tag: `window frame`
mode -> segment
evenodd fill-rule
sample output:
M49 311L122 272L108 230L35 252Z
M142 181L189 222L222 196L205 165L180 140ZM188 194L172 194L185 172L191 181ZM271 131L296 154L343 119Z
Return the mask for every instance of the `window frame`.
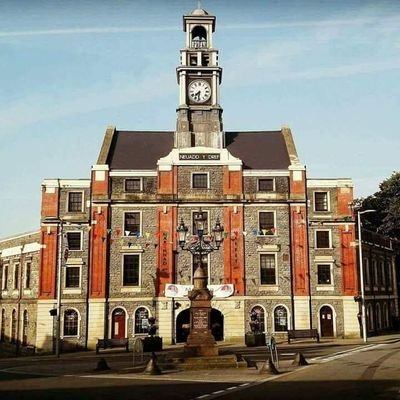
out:
M319 262L316 264L317 276L317 286L325 287L329 287L333 286L333 276L332 263L324 262ZM318 267L328 267L329 269L329 283L325 283L320 281L320 268Z
M64 276L64 289L68 290L81 289L82 281L82 266L79 264L67 264L65 265ZM78 286L72 286L68 285L67 287L67 281L68 275L67 271L68 271L73 269L78 269L79 273L79 279L78 277L79 282Z
M142 305L140 305L134 310L133 317L133 331L134 335L147 335L148 333L147 327L145 328L141 322L140 327L138 322L138 325L137 322L142 321L146 318L137 318L137 313L142 309L146 311L147 312L147 321L151 315L150 310L146 307Z
M79 335L80 329L80 315L79 311L75 308L69 308L65 309L62 315L62 337L65 338L78 338L81 336ZM66 329L64 328L66 328L65 323L66 325L66 314L68 311L72 311L76 313L76 334L65 333Z
M67 198L66 211L69 213L80 213L84 211L84 191L74 190L72 190L67 192ZM71 203L71 201L70 196L73 194L77 194L78 192L81 196L81 206L79 210L71 209L71 204L74 204L74 202Z
M82 251L83 247L83 232L79 230L75 230L73 231L67 231L66 234L66 240L68 251ZM68 236L73 234L78 234L80 235L79 244L79 249L71 249L69 241Z
M285 305L281 304L277 304L274 308L272 313L273 325L273 332L288 332L286 331L290 329L290 324L289 311L287 307ZM277 325L276 322L278 318L283 318L277 315L276 314L278 309L282 309L285 310L286 324L287 325L283 325L279 324L278 326L284 326L287 328L285 329L276 329Z
M121 272L121 287L124 288L130 289L139 288L141 287L142 275L142 258L141 253L124 253L123 255L122 253ZM136 284L125 284L125 258L127 257L137 257L138 259L138 274L137 272L138 278L138 283Z
M8 289L9 268L9 263L4 263L2 269L2 291L7 291Z
M5 336L6 328L6 312L5 308L3 308L1 309L0 322L0 342L5 342L6 334Z
M257 319L259 323L260 331L264 333L267 332L267 328L266 330L267 325L266 320L267 322L267 313L264 307L259 304L255 304L257 305L252 306L250 314L252 314L254 311L257 315Z
M258 212L258 233L257 231L258 236L276 236L276 223L277 225L276 216L276 212L275 210L269 211L265 210L261 210L259 211ZM261 228L261 214L264 214L262 213L267 213L272 214L273 218L273 226L272 228L264 229ZM264 234L262 230L269 231Z
M325 191L319 190L321 191L315 191L313 192L314 208L313 206L314 212L329 212L330 210L330 195L329 191ZM326 209L321 209L317 208L317 204L320 204L320 201L317 202L317 198L316 200L317 194L325 194L326 196Z
M332 249L332 231L329 229L316 229L314 233L315 247L315 249ZM318 240L318 233L320 233L321 232L327 232L328 234L328 245L327 247L323 246L320 246Z
M210 223L209 225L210 217L210 211L208 210L201 210L203 215L203 217L205 213L207 216L204 226L203 236L204 235L208 235L210 231ZM194 215L198 213L198 210L194 210L192 211L191 212L191 219L192 235L197 235L197 232L195 232L195 224Z
M13 289L14 291L19 290L20 284L20 270L21 266L20 262L16 262L13 266Z
M258 258L259 268L259 278L260 286L277 286L278 284L278 273L277 258L277 254L275 253L268 252L264 252L259 254ZM274 283L263 283L262 270L262 258L266 256L269 256L265 258L267 258L272 257L274 261Z
M11 313L10 328L10 343L16 343L18 339L17 325L18 323L17 311L14 307Z
M141 177L131 177L129 178L125 178L124 181L124 192L127 193L139 193L143 191L143 178ZM127 183L130 181L138 181L139 183L139 189L137 190L128 190L127 187Z
M124 237L134 236L135 237L140 237L142 234L142 212L140 211L130 210L132 211L124 211L123 216L123 220L124 228L123 233ZM126 225L126 215L128 214L137 214L139 218L139 221L137 225L139 229L140 230L135 232L133 231L127 230ZM126 236L126 232L129 232L128 236L127 234Z
M205 190L210 188L210 185L209 172L191 172L191 189L201 190ZM198 187L194 185L194 178L195 176L199 176L201 175L206 177L206 187Z
M32 261L30 260L25 262L24 275L24 289L26 290L30 290L31 288L32 269ZM29 270L28 268L29 265Z
M276 190L275 185L275 179L273 178L262 177L257 179L257 191L263 193L270 193L275 191ZM263 181L271 181L272 183L272 189L261 189L260 186L260 182Z
M203 268L206 267L207 277L207 284L210 284L210 270L211 272L210 263L210 254L203 254L202 256L203 260L202 264ZM193 285L193 279L195 271L195 257L198 257L198 255L191 254L191 264L192 266L191 281ZM206 263L205 264L204 259L206 259Z

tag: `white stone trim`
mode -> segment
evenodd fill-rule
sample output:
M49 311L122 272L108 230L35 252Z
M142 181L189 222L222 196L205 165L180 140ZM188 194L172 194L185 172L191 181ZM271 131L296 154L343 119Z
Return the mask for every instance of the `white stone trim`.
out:
M327 188L346 187L353 187L353 183L351 178L327 179L313 179L308 178L307 181L307 187L309 188L313 188L317 189L319 188L323 189Z
M179 148L180 149L175 148L166 156L158 160L157 164L160 171L171 171L173 165L187 166L194 165L228 166L229 170L234 171L240 171L242 167L242 161L230 154L227 149L218 149L209 147L197 146L199 147ZM206 153L213 154L220 154L220 160L179 160L179 153L192 154Z
M286 177L290 176L290 174L288 170L244 170L243 172L243 176L246 177Z
M109 169L109 165L105 164L96 164L92 166L92 171L108 171Z
M42 181L42 186L44 186L46 190L46 193L55 193L55 189L58 188L89 188L90 186L91 180L89 179L46 179Z
M36 252L40 251L41 247L40 243L36 242L31 242L33 243L29 243L25 244L22 250L22 254L30 253L32 252Z
M111 170L109 176L112 177L156 177L159 173L155 170Z
M2 258L11 257L13 256L22 254L22 250L23 246L17 246L8 248L2 250L1 255Z

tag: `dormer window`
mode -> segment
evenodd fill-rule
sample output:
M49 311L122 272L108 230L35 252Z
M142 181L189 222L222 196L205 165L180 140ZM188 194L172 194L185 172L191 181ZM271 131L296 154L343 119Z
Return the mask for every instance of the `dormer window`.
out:
M67 208L68 212L82 212L83 208L83 192L69 192L68 195L68 206Z
M197 49L202 48L206 48L207 46L207 34L206 29L202 26L196 26L192 31L192 47Z
M142 191L142 182L141 178L128 178L130 179L125 179L125 192L131 193L135 192L139 192Z
M329 211L329 201L328 192L314 192L314 211Z
M258 179L258 191L261 192L270 192L274 191L274 179L272 178L262 178Z

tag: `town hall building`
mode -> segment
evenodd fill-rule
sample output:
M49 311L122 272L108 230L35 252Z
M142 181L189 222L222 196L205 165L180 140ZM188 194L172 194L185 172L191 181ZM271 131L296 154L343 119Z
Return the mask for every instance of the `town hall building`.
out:
M214 337L219 341L242 340L249 329L250 312L256 312L262 331L284 337L288 329L317 329L321 337L360 337L360 312L356 233L352 209L353 187L351 179L309 179L297 153L291 130L287 126L275 131L224 131L220 98L222 70L218 63L218 51L212 42L217 19L200 8L183 17L185 40L176 72L178 84L177 122L175 131L123 131L113 127L107 128L97 161L92 167L90 179L47 179L43 181L40 231L26 237L0 242L2 274L2 288L0 302L2 335L29 343L39 351L53 351L56 336L60 339L62 351L93 347L100 338L130 338L146 335L149 317L155 317L159 334L166 343L184 342L188 332L190 303L186 294L193 283L193 275L200 262L208 276L208 284L213 293L211 319ZM183 223L187 230L187 241L195 234L194 221L199 212L205 221L204 234L211 241L215 226L223 227L223 240L219 248L199 257L181 249L176 228ZM397 303L389 304L381 308L390 316L398 315ZM389 258L388 270L394 283L394 260ZM396 286L392 285L389 297L397 298ZM30 280L26 282L28 263Z

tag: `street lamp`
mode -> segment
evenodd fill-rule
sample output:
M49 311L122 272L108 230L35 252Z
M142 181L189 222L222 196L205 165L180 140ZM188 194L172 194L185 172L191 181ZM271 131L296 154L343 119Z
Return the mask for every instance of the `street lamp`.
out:
M363 342L367 344L367 337L366 314L365 301L364 278L363 263L362 244L361 221L361 215L368 213L376 212L376 210L369 209L357 212L358 216L358 234L359 256L360 282L361 294L361 312L362 328Z
M194 220L196 232L193 236L188 236L188 228L184 223L183 218L177 228L178 238L179 244L182 250L185 250L198 257L198 265L195 271L194 278L201 275L202 281L206 285L201 287L206 288L207 271L204 270L202 263L202 257L210 253L215 250L218 250L223 240L223 227L217 217L215 226L212 230L213 234L209 236L204 236L204 230L206 219L201 209L194 214Z
M192 356L213 356L218 355L215 339L211 332L210 326L212 294L207 287L208 276L202 265L202 257L214 251L219 249L223 239L223 228L220 223L219 219L217 219L211 235L204 235L204 231L206 220L204 213L200 210L194 214L195 231L193 236L188 236L188 229L185 225L182 218L177 230L179 244L182 250L185 250L198 257L198 265L193 275L193 289L188 292L188 297L190 301L190 332L184 348L185 353Z
M49 217L44 219L46 223L53 223L57 224L58 249L57 250L56 277L56 307L49 311L51 316L55 317L56 321L55 336L55 353L56 357L60 357L60 347L61 325L61 302L62 274L62 259L64 254L64 259L66 262L68 255L68 246L63 253L64 242L63 244L64 232L64 225L65 221L60 218L53 218Z

